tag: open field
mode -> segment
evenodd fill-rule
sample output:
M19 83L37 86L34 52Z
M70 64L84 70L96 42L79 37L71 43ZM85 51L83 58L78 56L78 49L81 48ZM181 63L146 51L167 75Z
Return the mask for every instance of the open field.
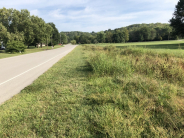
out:
M160 48L158 49L162 48L166 48L168 47L170 49L177 49L180 43L180 45L183 49L184 47L184 40L171 40L167 41L157 41L141 42L135 42L119 43L104 43L94 44L100 46L104 46L111 45L119 47L120 46L142 46L146 47L144 46L149 46L153 48ZM87 44L90 45L92 44Z
M184 40L173 40L169 41L161 41L145 42L141 42L125 43L107 43L91 44L87 44L87 46L103 46L101 47L110 46L114 46L121 49L128 48L136 48L144 52L150 51L150 52L162 54L168 54L168 53L174 56L182 58L184 57Z
M25 52L23 53L17 53L13 54L5 53L5 51L4 50L0 50L0 59L10 57L17 56L25 54L28 54L36 52L40 52L46 50L47 50L47 46L45 46L41 48L37 48L34 46L30 46L29 48L25 49ZM55 45L53 49L59 48L63 46L60 45L56 45L56 47ZM53 48L50 46L48 46L48 50L51 50Z
M184 59L177 57L170 52L165 54L157 52L157 48L153 52L147 49L139 48L129 48L121 49L111 46L100 47L96 46L83 45L76 48L71 53L61 60L29 86L25 88L22 92L0 106L0 137L89 137L100 138L105 137L109 138L122 137L158 137L162 138L169 137L184 137L184 131Z

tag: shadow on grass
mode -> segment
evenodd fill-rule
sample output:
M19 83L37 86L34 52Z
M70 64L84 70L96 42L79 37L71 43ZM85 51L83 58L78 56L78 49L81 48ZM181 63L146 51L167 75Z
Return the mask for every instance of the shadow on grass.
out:
M163 44L155 45L157 44L153 45L142 45L128 46L115 46L118 48L124 49L130 47L139 47L151 49L184 49L184 43L180 43L182 44Z
M89 73L93 71L91 67L89 66L91 65L83 65L85 66L80 66L76 68L76 70L82 72Z

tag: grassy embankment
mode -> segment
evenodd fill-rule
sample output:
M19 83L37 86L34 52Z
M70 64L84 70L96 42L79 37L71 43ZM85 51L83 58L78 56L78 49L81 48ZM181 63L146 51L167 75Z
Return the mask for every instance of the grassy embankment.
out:
M5 103L0 108L0 137L96 137L110 137L114 138L117 137L183 137L184 135L184 75L184 59L177 57L171 53L157 53L157 50L152 51L139 48L116 49L115 47L82 46L84 47L78 47L71 53L55 65L39 78L31 85L24 89L21 93Z
M41 48L37 48L34 46L30 46L29 48L25 49L25 52L23 53L14 53L16 54L5 53L5 50L0 50L0 59L10 57L17 56L25 54L28 54L36 52L40 52L46 50L47 50L47 46L45 46ZM55 45L53 49L59 48L63 46L60 45ZM48 50L51 50L53 48L50 46L48 46Z

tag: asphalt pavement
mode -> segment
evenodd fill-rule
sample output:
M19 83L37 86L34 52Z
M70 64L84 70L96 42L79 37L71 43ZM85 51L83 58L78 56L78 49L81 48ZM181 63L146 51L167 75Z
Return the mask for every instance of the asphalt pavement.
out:
M0 104L4 103L4 102L20 92L24 88L29 85L41 75L45 72L63 57L73 50L76 46L74 45L69 44L64 47L63 47L56 49L39 52L24 55L12 57L8 58L0 59Z

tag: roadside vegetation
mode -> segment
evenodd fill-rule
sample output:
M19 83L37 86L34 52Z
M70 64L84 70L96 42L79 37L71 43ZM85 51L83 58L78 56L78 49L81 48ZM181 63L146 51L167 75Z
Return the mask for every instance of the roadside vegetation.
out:
M37 48L34 46L28 46L30 47L24 50L26 51L19 53L15 53L13 54L5 52L5 50L0 50L0 59L10 57L22 55L26 54L30 54L31 53L44 51L48 49L48 50L51 50L52 49L51 45L50 47L49 45L47 49L47 46L41 48ZM55 45L53 48L54 49L58 49L56 48L64 47L60 45Z
M175 55L171 51L166 53L159 53L156 49L152 50L138 47L130 47L122 49L111 46L100 47L96 46L83 45L77 47L69 54L61 60L45 73L41 76L32 84L21 91L21 93L15 96L10 100L1 105L0 110L0 137L96 137L113 137L111 138L120 137L183 137L184 135L184 85L184 59Z

